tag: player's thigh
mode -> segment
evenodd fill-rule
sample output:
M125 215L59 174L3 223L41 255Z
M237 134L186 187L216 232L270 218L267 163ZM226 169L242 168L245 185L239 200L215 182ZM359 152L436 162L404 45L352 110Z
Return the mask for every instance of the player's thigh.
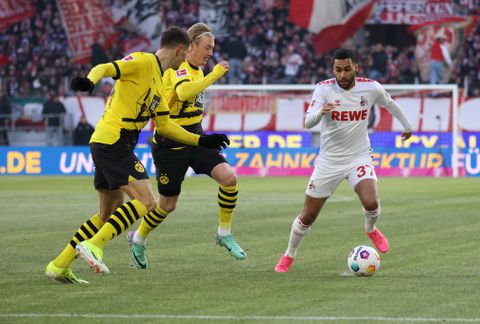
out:
M161 148L154 146L152 149L152 154L156 170L156 177L158 192L162 195L168 197L178 196L181 191L181 186L187 171L191 163L192 148L186 147L179 149L165 148Z
M114 190L118 189L122 186L128 185L133 180L140 180L149 179L148 173L146 171L144 166L134 153L130 146L119 143L112 144L112 145L97 143L92 143L90 146L92 156L96 170L99 174L95 176L95 181L96 189L105 189Z
M370 154L365 154L367 155L360 156L356 158L351 162L348 173L347 178L350 185L354 190L358 183L359 183L363 180L368 179L373 179L376 183L377 179L372 158Z
M305 193L309 196L313 198L324 198L328 197L333 194L341 182L341 181L345 179L345 171L343 167L334 165L333 163L321 163L316 165L308 183Z

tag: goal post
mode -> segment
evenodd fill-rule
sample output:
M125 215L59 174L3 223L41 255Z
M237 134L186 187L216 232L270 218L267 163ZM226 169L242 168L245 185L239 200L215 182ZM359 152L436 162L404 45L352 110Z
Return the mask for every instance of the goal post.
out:
M383 107L372 107L374 119L369 127L373 150L385 151L376 157L380 174L396 176L459 176L459 100L459 90L456 84L433 85L425 84L385 84L384 87L403 109L412 123L414 135L411 141L401 143L398 139L402 128L399 122L390 116ZM263 131L282 132L309 132L318 133L318 126L306 131L303 125L304 114L316 85L217 85L207 88L205 95L207 113L204 122L204 129L211 131L236 132L259 132Z

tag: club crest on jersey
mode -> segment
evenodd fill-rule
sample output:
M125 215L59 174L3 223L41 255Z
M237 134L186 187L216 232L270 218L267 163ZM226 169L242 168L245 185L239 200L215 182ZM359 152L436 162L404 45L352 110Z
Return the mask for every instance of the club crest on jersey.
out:
M127 62L134 59L135 58L131 55L129 55L127 56L122 59L122 61Z
M136 161L135 166L134 166L136 171L140 173L141 173L145 172L145 170L141 162L140 161Z
M188 72L187 69L184 68L184 69L179 70L175 71L177 79L178 78L179 78L183 77L188 76Z
M363 96L361 97L360 106L361 106L363 107L368 104L368 102Z
M335 100L335 104L333 105L337 106L341 106L341 101L339 100Z
M169 183L169 179L167 174L160 174L159 178L158 179L159 182L163 185L165 185Z

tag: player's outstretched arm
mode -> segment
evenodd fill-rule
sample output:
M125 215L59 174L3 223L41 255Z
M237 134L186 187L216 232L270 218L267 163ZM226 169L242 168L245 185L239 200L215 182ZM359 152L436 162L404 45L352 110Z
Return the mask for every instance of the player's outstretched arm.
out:
M220 150L226 148L230 143L228 137L224 134L220 134L200 135L188 132L183 128L171 120L168 115L162 115L154 118L157 133L163 136L181 143L193 146L200 146L210 148L218 149Z
M200 93L204 90L209 86L222 77L229 69L228 62L222 61L216 65L213 69L206 77L201 80L184 82L178 85L175 90L179 100L184 101L195 96Z
M104 64L100 64L94 67L89 73L86 77L82 77L78 76L73 78L71 81L71 86L72 90L78 91L82 91L92 93L95 85L101 79L105 77L114 77L117 75L117 71L112 63L106 63Z

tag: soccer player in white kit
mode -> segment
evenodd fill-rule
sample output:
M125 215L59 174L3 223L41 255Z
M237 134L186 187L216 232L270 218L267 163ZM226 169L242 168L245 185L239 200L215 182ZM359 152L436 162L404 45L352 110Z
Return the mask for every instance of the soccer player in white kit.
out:
M307 186L303 211L293 220L287 250L278 262L275 268L275 272L287 272L292 265L298 246L307 234L311 226L319 214L324 204L333 193L341 182L346 179L357 194L362 204L364 212L364 226L366 233L380 252L385 254L389 249L389 244L387 239L375 225L380 215L380 205L377 190L377 180L372 160L372 151L367 129L368 119L372 105L376 103L386 107L390 113L400 121L404 128L402 135L403 140L410 138L412 132L411 125L398 105L378 82L368 79L356 77L358 67L355 53L347 49L337 49L333 57L333 71L335 78L318 83L314 91L310 105L307 111L305 122L306 128L311 128L320 123L320 151L315 163L315 167Z

